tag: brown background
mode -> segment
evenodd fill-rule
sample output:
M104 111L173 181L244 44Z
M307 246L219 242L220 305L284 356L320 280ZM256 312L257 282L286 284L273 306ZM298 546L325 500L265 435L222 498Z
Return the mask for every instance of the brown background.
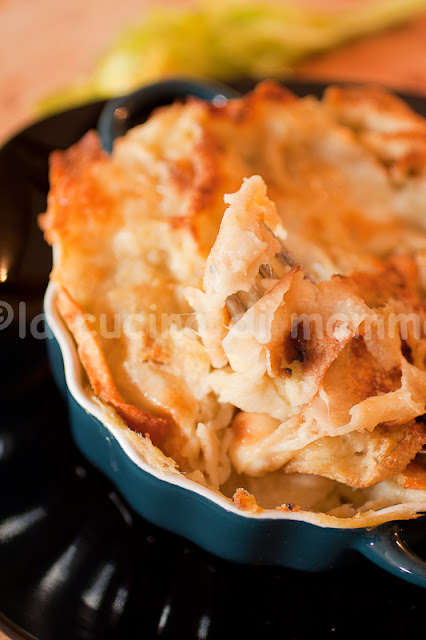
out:
M34 117L34 105L40 97L49 92L67 85L77 77L88 73L97 59L110 44L120 29L141 18L146 10L154 5L191 5L189 0L155 2L151 0L0 0L0 144ZM298 77L325 80L346 79L381 82L397 89L426 94L426 1L425 14L409 23L344 47L305 63L298 70ZM302 0L316 6L355 5L369 0ZM2 633L0 624L0 640L5 640L6 636Z
M34 106L38 99L47 93L68 85L76 78L89 72L95 62L114 40L115 34L136 20L140 20L146 10L153 6L189 6L191 0L119 0L0 0L0 143L34 117ZM311 78L381 81L391 86L426 93L426 0L424 17L405 25L343 47L302 65L298 73ZM326 7L356 5L370 0L303 0L304 4Z

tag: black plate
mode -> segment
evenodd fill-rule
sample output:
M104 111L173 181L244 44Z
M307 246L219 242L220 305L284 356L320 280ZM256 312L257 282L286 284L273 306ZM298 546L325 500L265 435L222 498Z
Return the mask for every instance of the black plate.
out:
M51 255L37 227L36 218L46 205L48 153L54 148L66 148L96 123L103 103L97 103L63 113L31 126L11 140L0 152L0 280L9 275L0 286L0 401L0 625L14 638L34 637L40 640L106 640L166 638L180 639L267 638L293 639L366 637L404 637L408 633L424 633L426 591L388 574L360 556L349 558L347 566L331 573L305 573L292 570L234 565L216 558L172 534L158 529L133 513L110 484L83 459L70 438L66 407L52 380L47 361L40 310L51 264ZM414 549L426 558L425 526L412 521L406 525ZM414 107L426 114L426 101L415 98ZM323 88L316 85L300 87L301 92Z

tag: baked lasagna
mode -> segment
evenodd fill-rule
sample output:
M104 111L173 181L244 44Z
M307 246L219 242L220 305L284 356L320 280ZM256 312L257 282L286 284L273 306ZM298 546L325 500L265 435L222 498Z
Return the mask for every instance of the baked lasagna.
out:
M87 391L104 408L106 418L123 430L141 456L154 467L185 476L225 496L241 509L256 514L265 509L300 512L307 520L333 526L364 526L396 518L412 518L426 508L426 421L426 121L397 96L379 87L330 86L320 100L311 96L299 98L277 82L265 81L243 97L216 105L193 98L157 109L148 120L117 140L110 155L103 151L96 132L90 131L70 149L51 154L49 205L39 222L56 255L51 276L56 285L56 306L73 337L87 378Z

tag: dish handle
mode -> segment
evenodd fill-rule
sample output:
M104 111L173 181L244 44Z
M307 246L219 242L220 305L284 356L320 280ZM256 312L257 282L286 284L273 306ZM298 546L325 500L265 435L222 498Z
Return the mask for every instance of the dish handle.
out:
M405 540L400 526L396 523L389 523L389 525L384 525L368 532L368 537L363 537L363 541L357 545L358 550L365 556L380 567L400 578L419 586L426 588L426 561L414 552L411 549Z
M227 99L241 97L240 93L228 86L214 81L203 81L199 79L183 78L178 77L163 80L150 84L145 85L129 94L107 101L99 116L97 129L104 148L107 152L111 153L115 139L124 135L127 131L138 123L144 121L154 109L173 102L177 99L191 96L195 96L204 100L211 101L215 99Z

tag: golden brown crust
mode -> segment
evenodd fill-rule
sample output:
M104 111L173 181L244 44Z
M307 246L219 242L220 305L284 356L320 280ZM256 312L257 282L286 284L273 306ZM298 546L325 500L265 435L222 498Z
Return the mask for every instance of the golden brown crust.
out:
M300 507L296 504L292 503L287 503L276 507L276 510L279 511L287 513L291 513L298 512L300 511Z
M285 357L286 362L298 361L302 363L302 369L305 375L313 378L318 385L323 379L330 364L334 361L354 335L356 329L348 330L345 338L336 338L334 331L326 330L327 325L331 328L330 320L336 317L336 328L339 321L338 307L343 297L354 309L353 315L362 308L363 300L358 294L351 280L343 276L334 275L330 281L321 281L314 285L308 280L303 280L303 286L305 290L301 295L302 287L295 287L292 293L295 300L293 315L295 319L290 327L290 333L285 336L281 336L281 349L277 350L277 343L267 345L270 350L280 351ZM308 323L302 321L310 315L313 320ZM285 300L284 311L292 303ZM303 303L299 305L298 298L302 296ZM316 324L321 320L322 329ZM312 299L308 301L308 291Z
M426 442L426 428L423 424L412 421L405 425L390 426L378 425L372 433L360 433L354 432L344 436L323 438L307 446L298 453L285 465L284 470L289 473L295 472L316 474L333 479L355 488L365 488L389 478L403 471Z
M102 401L113 407L116 411L125 421L131 429L144 435L148 433L155 445L162 441L171 427L170 419L144 412L136 407L126 403L118 391L105 357L88 316L65 289L61 287L57 294L57 307L71 332L77 344L79 357L86 372L94 392Z
M201 249L207 254L211 244L212 225L214 233L217 229L219 222L217 216L213 215L217 208L217 188L220 182L220 175L217 168L220 164L219 155L214 140L204 130L202 138L195 146L189 159L184 158L170 159L168 165L171 181L177 192L186 199L185 215L173 216L168 220L172 228L186 228L191 233Z
M426 164L426 124L424 118L415 113L405 101L380 86L343 86L341 87L330 87L325 93L325 103L339 121L353 129L361 143L373 153L388 168L390 176L398 183L408 176L412 176L424 172Z
M254 496L246 490L242 488L236 490L233 496L233 501L235 505L238 509L247 513L261 513L262 511L261 507L258 505L256 500Z
M401 479L404 489L412 489L416 490L425 491L426 489L426 467L419 462L413 461L404 469L400 475Z
M336 117L356 130L362 129L391 131L412 130L426 130L425 122L423 118L412 110L405 101L386 89L378 85L350 85L346 86L330 86L324 93L324 104L333 111Z
M351 400L355 405L368 397L395 391L400 387L401 381L401 371L398 366L394 366L389 369L387 369L369 352L363 337L355 337L347 346L345 353L344 376L342 375L341 381L345 384L348 394L352 396ZM339 372L343 373L338 366L338 372L330 381L327 377L324 382L324 388L333 394L333 387L337 384Z
M355 283L361 295L371 307L381 306L393 299L398 300L413 308L423 303L420 291L419 272L414 257L407 255L392 255L379 262L375 271L363 272L355 272L350 275L350 279Z
M274 102L280 105L296 102L298 99L294 93L282 85L270 80L266 80L259 83L254 91L250 92L241 98L229 101L223 106L218 108L212 104L209 108L212 117L218 119L228 119L235 124L240 125L253 120L259 119L259 111L265 108L265 104Z
M66 249L68 243L74 244L76 234L95 217L99 224L111 222L111 206L105 193L100 190L96 181L95 168L100 164L106 161L107 157L100 144L99 137L95 131L90 131L82 137L80 141L65 151L54 151L50 157L50 187L47 212L39 216L39 225L45 233L46 240L52 244L57 241L59 235Z

